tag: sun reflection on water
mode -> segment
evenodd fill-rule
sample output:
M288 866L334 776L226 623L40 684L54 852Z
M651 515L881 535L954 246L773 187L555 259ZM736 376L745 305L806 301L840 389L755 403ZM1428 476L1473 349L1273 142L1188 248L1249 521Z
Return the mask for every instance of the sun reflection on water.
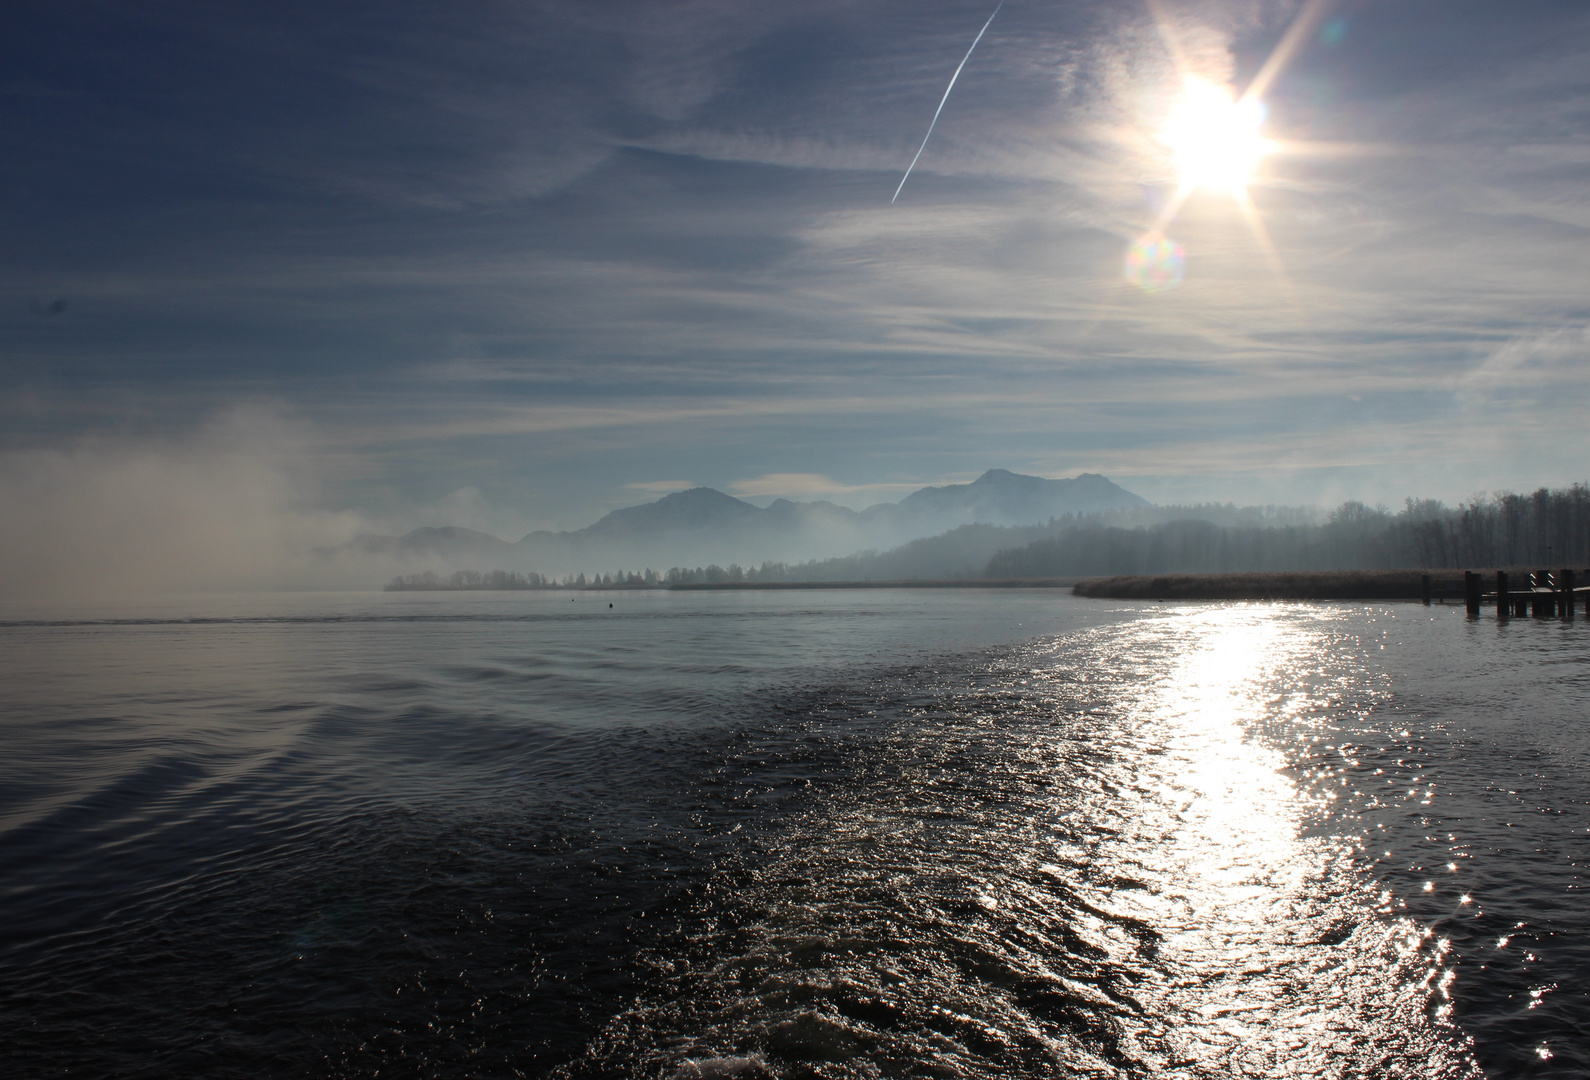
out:
M1456 968L1449 940L1415 921L1375 872L1361 821L1338 796L1344 778L1375 783L1341 733L1382 701L1331 612L1264 604L1164 609L1142 619L1038 643L927 693L914 681L908 710L892 709L901 687L818 695L797 738L759 737L744 748L746 792L759 799L817 754L846 767L757 859L724 907L684 949L656 961L668 974L656 993L594 1045L587 1076L621 1073L639 1052L660 1077L695 1077L750 1061L773 1077L848 1077L884 1075L1170 1077L1201 1080L1239 1076L1336 1078L1404 1074L1455 1080L1479 1075L1448 1027Z
M1154 705L1163 719L1175 723L1180 732L1171 744L1182 756L1186 770L1175 780L1182 806L1171 852L1183 867L1189 885L1203 903L1222 907L1258 896L1278 868L1294 878L1303 872L1296 866L1298 819L1295 785L1281 772L1280 756L1249 739L1242 720L1262 715L1269 696L1267 670L1284 660L1277 626L1265 620L1208 627L1166 680L1163 697ZM1213 612L1202 621L1221 618L1226 612Z
M1352 759L1324 766L1310 748L1329 737L1328 716L1340 705L1341 677L1326 671L1321 628L1271 605L1233 605L1184 611L1159 625L1180 644L1130 718L1143 739L1162 744L1152 784L1144 784L1139 872L1163 887L1143 906L1160 932L1161 1008L1173 1018L1162 1036L1194 1075L1337 1075L1371 1047L1401 1058L1426 1038L1429 1075L1470 1076L1471 1065L1435 1034L1415 1035L1451 1015L1449 946L1399 913L1400 901L1374 886L1355 859L1359 843L1351 822L1324 828Z

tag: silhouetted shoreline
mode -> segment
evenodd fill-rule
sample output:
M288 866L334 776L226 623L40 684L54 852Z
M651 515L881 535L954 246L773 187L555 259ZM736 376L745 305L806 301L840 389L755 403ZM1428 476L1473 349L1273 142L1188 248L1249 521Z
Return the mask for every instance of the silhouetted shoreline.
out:
M906 579L882 580L668 582L664 580L644 581L636 574L623 581L558 582L503 573L457 575L451 580L433 576L396 579L384 587L386 591L452 592L473 591L548 591L571 592L663 591L697 592L892 589L1070 589L1074 595L1085 598L1147 600L1416 600L1428 598L1436 602L1463 602L1462 572L1414 570L1150 574L1097 577ZM1527 579L1529 568L1510 568L1520 580Z
M1067 588L1078 584L1075 577L1062 578L1016 579L937 579L866 581L787 582L724 582L678 584L667 586L670 591L806 590L817 589L872 589L1013 588Z
M446 582L410 583L398 580L385 585L385 591L455 592L468 591L766 591L855 589L1034 588L1069 588L1077 584L1077 577L1033 579L976 579L792 582L763 582L745 581L650 584L639 582L619 582L595 584L531 584L517 583L483 584L451 584Z
M1421 600L1428 571L1407 570L1397 571L1271 572L1197 574L1125 575L1081 580L1072 588L1075 595L1094 598L1164 600ZM1448 572L1432 583L1437 596L1461 595L1461 576L1451 585Z

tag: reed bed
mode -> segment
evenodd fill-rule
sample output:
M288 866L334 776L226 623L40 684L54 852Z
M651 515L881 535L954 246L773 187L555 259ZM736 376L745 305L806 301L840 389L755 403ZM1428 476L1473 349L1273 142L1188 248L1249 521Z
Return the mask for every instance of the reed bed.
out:
M1390 600L1421 599L1424 571L1396 570L1392 571L1350 571L1127 575L1082 580L1073 587L1075 595L1099 598L1156 600ZM1449 592L1448 571L1435 586L1437 592ZM1457 577L1457 590L1461 594L1461 576Z

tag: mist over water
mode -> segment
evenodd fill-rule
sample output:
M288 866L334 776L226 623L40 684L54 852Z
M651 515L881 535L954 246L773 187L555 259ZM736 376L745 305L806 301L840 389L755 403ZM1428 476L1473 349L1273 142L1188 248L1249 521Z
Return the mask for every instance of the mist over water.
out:
M370 578L315 558L314 549L351 539L361 525L356 514L324 508L318 475L335 466L312 453L313 435L278 407L243 406L216 415L194 430L164 437L104 436L53 446L0 450L0 557L0 597L6 600L68 597L145 596L153 594L347 585Z
M0 609L0 700L8 752L0 768L0 1025L13 1075L238 1076L889 1076L1582 1075L1590 921L1581 898L1587 807L1583 623L1465 621L1459 609L1345 605L1103 605L1045 591L729 594L275 596Z

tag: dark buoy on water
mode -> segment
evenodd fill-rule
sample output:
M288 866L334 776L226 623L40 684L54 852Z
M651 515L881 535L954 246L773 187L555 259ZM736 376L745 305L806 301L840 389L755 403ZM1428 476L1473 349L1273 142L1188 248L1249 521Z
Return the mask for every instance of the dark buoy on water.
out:
M614 606L612 602L609 603L609 607L611 610Z

